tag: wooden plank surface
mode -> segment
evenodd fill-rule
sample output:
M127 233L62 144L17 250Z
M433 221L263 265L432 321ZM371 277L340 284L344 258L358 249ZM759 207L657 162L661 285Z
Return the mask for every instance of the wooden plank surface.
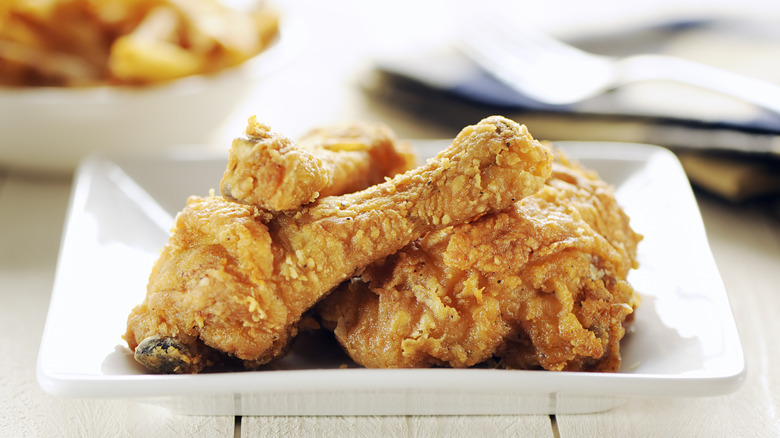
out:
M527 416L423 416L314 417L242 417L241 422L241 434L243 438L288 436L314 436L324 438L357 437L486 437L496 438L507 437L537 437L542 438L554 436L549 415L544 415Z

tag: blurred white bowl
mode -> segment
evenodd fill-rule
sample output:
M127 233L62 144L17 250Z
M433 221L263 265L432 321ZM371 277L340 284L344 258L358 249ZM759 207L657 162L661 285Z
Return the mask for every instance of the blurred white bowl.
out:
M39 172L70 173L85 155L98 151L149 151L172 145L213 143L224 125L249 94L255 82L283 65L299 53L305 39L303 25L283 15L278 39L263 52L239 66L209 75L187 77L165 84L143 87L120 87L104 86L74 89L50 87L22 88L0 88L0 166Z

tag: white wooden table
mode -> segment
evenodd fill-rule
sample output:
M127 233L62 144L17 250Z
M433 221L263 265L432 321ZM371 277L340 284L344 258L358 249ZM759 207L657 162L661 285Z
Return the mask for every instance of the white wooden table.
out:
M229 436L276 436L282 431L302 436L375 436L452 436L456 435L525 436L669 436L780 436L780 344L776 338L780 330L780 213L771 205L733 206L703 195L698 198L714 255L729 294L746 355L748 373L744 385L734 394L713 398L637 399L607 412L589 415L466 417L323 417L319 418L281 417L206 417L175 415L156 407L123 400L64 400L45 394L36 383L35 363L50 296L62 227L70 188L70 179L30 177L2 169L0 173L0 359L0 436Z
M745 351L748 373L744 385L734 394L711 398L632 399L625 405L599 414L546 416L406 417L283 417L183 416L163 409L126 400L81 400L61 399L45 394L36 383L35 364L49 301L71 183L69 177L31 176L0 166L0 436L96 436L258 437L285 434L292 436L527 436L532 437L609 436L780 436L780 230L780 209L776 203L733 206L703 194L698 197L710 243L732 304ZM300 0L292 6L304 6L314 37L302 57L259 88L257 100L246 109L291 137L314 125L354 118L384 120L403 137L435 138L453 134L417 122L411 117L379 111L363 98L354 83L356 72L365 65L365 48L355 44L355 30L351 15L358 2L311 2Z

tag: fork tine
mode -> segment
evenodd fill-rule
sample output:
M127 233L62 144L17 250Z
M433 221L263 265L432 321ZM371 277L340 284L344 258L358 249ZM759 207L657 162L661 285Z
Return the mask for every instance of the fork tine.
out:
M613 69L600 58L560 42L536 30L498 8L473 7L473 4L460 4L456 16L461 34L458 47L469 57L501 81L525 95L542 102L557 104L570 103L593 94L601 88Z
M466 49L472 58L479 59L481 63L492 64L503 64L503 67L509 69L516 75L522 76L524 72L533 67L545 53L532 43L516 37L510 27L487 16L487 11L482 8L475 8L474 12L462 17L459 21L459 29L462 33L461 48Z
M502 45L504 50L527 59L535 59L554 56L565 57L576 56L592 58L592 55L560 41L542 32L528 23L524 23L511 14L499 14L488 15L485 8L472 8L469 16L461 16L460 24L462 28L470 29L472 33L480 33L488 37L493 45Z
M525 47L526 50L515 50L515 44L523 44L522 38L516 42L513 34L505 23L497 23L495 18L487 16L486 10L482 8L473 8L468 15L461 15L458 22L459 28L464 34L463 43L469 46L476 51L489 50L493 50L500 53L505 56L520 56L524 57L526 61L531 61L530 57L534 54L533 47Z
M521 20L522 15L512 14L511 3L493 0L484 0L477 5L466 0L452 0L453 12L461 34L458 46L463 53L502 82L529 98L548 104L571 104L633 82L651 80L668 80L696 86L737 98L774 112L780 114L780 86L775 84L686 60L660 55L635 55L619 60L610 59L583 51L546 35Z
M527 37L524 32L517 31L518 26L514 25L511 18L504 17L500 14L489 14L490 9L478 7L458 10L458 28L461 33L459 48L468 56L500 80L527 95L528 90L536 88L540 70L546 70L551 51L543 46L544 41L531 37Z

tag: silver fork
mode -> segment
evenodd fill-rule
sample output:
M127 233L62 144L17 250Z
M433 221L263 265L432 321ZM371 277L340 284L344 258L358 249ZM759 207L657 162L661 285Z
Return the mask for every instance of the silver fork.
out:
M540 102L551 104L572 104L633 82L653 80L668 80L692 85L734 97L780 114L780 86L754 78L679 58L652 54L641 54L620 58L615 58L597 55L583 51L526 26L522 23L512 23L498 13L487 17L477 11L460 19L458 47L463 53L502 82L519 92Z

